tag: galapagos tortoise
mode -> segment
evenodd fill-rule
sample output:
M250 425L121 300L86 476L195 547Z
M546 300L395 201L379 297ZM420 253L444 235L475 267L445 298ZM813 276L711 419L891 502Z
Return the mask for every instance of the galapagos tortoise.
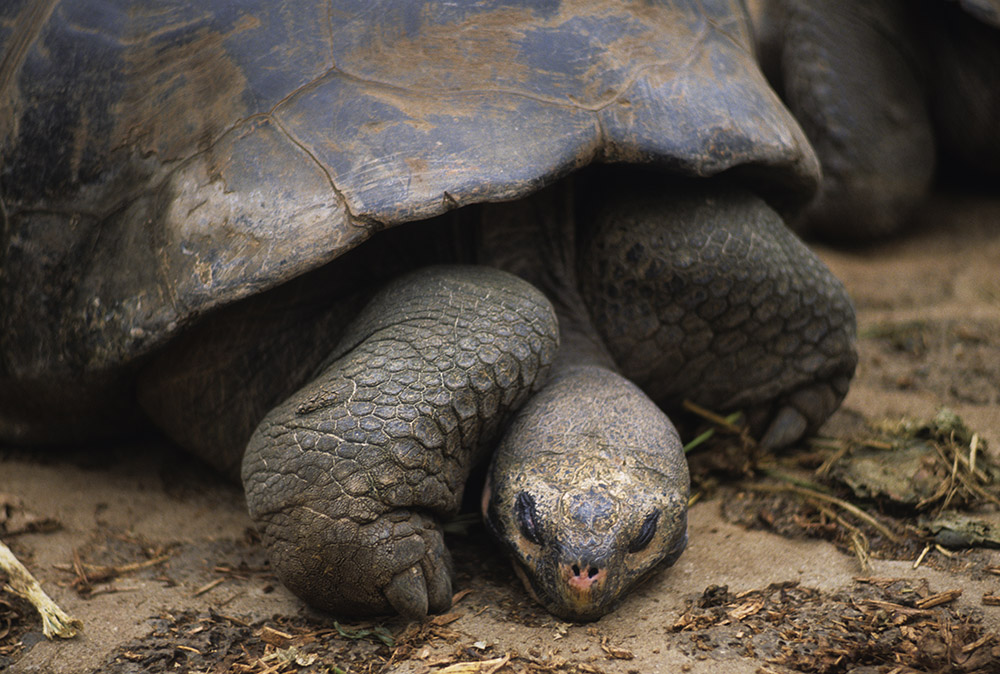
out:
M242 476L250 508L282 582L314 606L341 613L425 614L449 606L452 582L439 524L457 511L470 468L499 447L483 508L533 593L556 614L587 620L609 610L638 578L684 549L688 479L676 432L664 413L686 397L720 410L745 409L768 445L784 445L817 428L840 403L855 365L853 311L841 285L781 223L817 186L818 166L809 143L754 64L748 19L739 1L604 4L579 0L416 3L407 0L269 1L9 0L0 10L0 270L0 436L7 442L40 443L125 435L150 423L227 474Z
M813 235L845 240L862 240L889 235L905 228L936 182L995 192L1000 175L1000 89L995 82L1000 69L1000 4L997 0L923 1L891 0L828 2L821 0L764 0L755 4L754 22L768 74L809 137L821 161L824 176L818 196L794 226Z

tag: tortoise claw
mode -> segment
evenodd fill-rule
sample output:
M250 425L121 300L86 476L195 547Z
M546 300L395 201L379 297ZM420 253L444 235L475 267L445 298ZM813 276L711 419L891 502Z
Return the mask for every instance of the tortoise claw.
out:
M816 431L835 411L846 393L849 379L843 376L833 377L828 381L817 383L797 390L787 398L774 417L767 425L760 441L761 446L768 449L775 449L785 447Z
M442 543L440 551L433 554L425 555L422 561L423 576L425 580L428 605L428 611L432 613L439 613L448 610L452 604L452 574L449 553Z
M807 429L808 423L806 418L796 408L789 406L784 406L778 413L767 429L760 441L760 445L766 449L774 449L788 446L802 437Z
M408 618L418 620L425 618L430 613L438 613L451 607L452 587L449 555L439 536L434 540L426 541L432 547L420 562L396 574L388 584L383 588L382 593L395 611Z
M420 620L426 617L428 612L428 592L423 572L419 566L413 566L393 576L390 582L383 588L383 594L392 606L399 614L411 619Z

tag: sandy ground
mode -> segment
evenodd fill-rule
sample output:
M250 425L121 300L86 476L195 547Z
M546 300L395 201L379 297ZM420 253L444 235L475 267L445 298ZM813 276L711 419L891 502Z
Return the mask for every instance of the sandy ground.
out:
M8 594L0 593L0 671L63 674L83 672L363 672L488 671L567 672L715 672L850 671L865 664L882 667L855 671L890 671L912 643L932 648L920 625L936 619L949 630L968 627L983 645L970 649L988 669L961 664L963 643L948 642L955 671L1000 671L996 659L1000 645L1000 606L985 605L982 596L1000 591L1000 550L963 553L948 559L934 549L916 571L912 559L875 561L865 574L856 559L825 539L782 537L761 527L748 529L728 521L721 506L742 494L738 485L724 488L692 506L689 549L673 568L658 573L612 614L589 625L565 625L534 606L480 530L453 539L460 595L450 614L419 626L391 620L363 639L357 629L375 630L377 624L340 623L309 611L270 576L238 489L208 474L199 464L166 445L152 444L120 448L89 446L39 454L0 449L0 490L11 511L28 511L59 522L57 530L4 537L16 554L36 573L52 596L86 626L77 639L51 643L41 637L39 620ZM820 253L853 295L859 313L861 364L847 401L824 430L834 438L853 432L863 421L901 415L931 417L944 404L959 413L995 453L1000 447L1000 201L943 196L926 209L916 230L904 238L856 251L820 249ZM860 624L875 633L885 625L906 639L886 645L874 663L855 650L819 665L821 643L802 630L828 621L835 642L835 625ZM914 587L922 597L960 588L961 595L934 609L898 608ZM146 565L106 581L83 582L73 564L94 578L102 566ZM729 586L714 605L707 587ZM859 576L901 580L889 590L890 581L857 582Z

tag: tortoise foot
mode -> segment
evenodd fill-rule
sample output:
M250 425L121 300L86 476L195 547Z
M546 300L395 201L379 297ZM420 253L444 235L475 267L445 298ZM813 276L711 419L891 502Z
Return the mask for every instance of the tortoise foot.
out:
M429 613L446 611L451 606L452 588L452 579L450 556L444 544L440 530L436 526L425 529L422 533L425 551L419 562L396 574L383 589L383 594L397 613L410 618L421 618Z
M795 391L784 399L778 405L750 412L751 427L762 429L757 433L762 447L770 449L776 449L789 446L813 433L836 411L847 392L850 380L846 375L822 381Z
M249 506L280 579L312 606L343 615L400 614L413 618L449 608L451 599L449 560L438 522L457 513L470 467L492 447L499 426L544 381L557 345L557 327L550 303L529 284L501 271L476 267L434 267L405 276L385 288L354 321L317 377L269 413L254 432L243 460L243 479Z
M706 182L675 189L646 190L597 216L584 259L583 285L597 328L625 374L670 413L686 399L718 412L743 410L765 446L786 446L815 431L834 412L846 393L857 362L854 312L845 289L824 264L786 228L780 216L756 195L722 181Z

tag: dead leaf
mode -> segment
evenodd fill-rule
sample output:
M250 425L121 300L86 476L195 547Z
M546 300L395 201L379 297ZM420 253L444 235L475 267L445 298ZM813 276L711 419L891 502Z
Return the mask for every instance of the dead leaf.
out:
M608 659L632 660L636 656L629 650L609 645L606 637L601 640L600 648L606 653L607 660Z
M430 624L436 626L444 626L456 621L462 617L465 613L457 612L448 613L436 616L429 621Z
M466 588L454 594L452 598L452 607L458 603L467 596L474 591L470 588Z
M262 641L278 648L287 648L295 641L296 637L268 626L263 626L260 631L260 637Z
M755 599L745 603L729 611L728 614L733 620L739 620L754 615L764 608L765 602L764 597L758 597Z

